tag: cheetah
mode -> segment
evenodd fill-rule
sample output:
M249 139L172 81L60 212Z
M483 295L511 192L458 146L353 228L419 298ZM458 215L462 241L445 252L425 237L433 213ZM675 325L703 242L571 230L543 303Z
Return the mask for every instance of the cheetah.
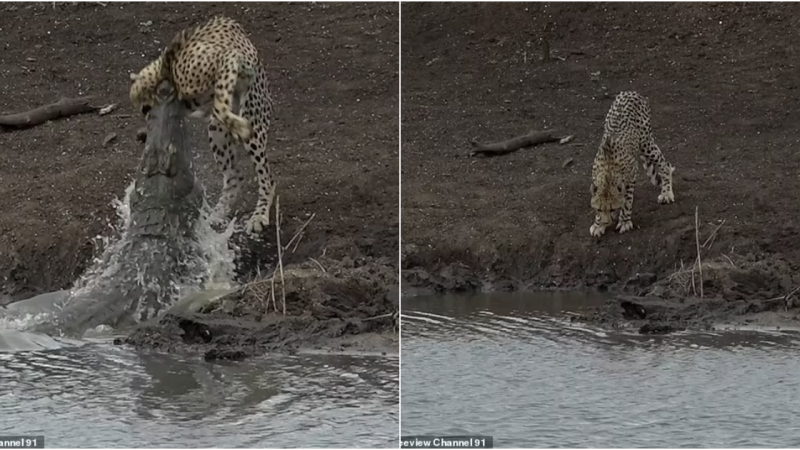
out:
M657 200L661 204L673 203L675 200L672 186L674 167L667 162L654 140L651 126L650 107L647 99L637 92L627 91L618 94L608 112L605 120L603 137L592 167L591 205L596 214L594 222L590 229L590 234L595 237L601 237L612 220L612 212L618 211L618 220L616 228L621 234L634 229L631 218L636 178L638 174L637 155L641 159L652 184L662 188Z
M270 224L269 214L276 194L276 184L271 173L267 157L267 138L273 111L273 104L266 72L255 47L240 24L226 16L216 16L192 29L179 31L159 57L137 73L131 73L130 100L136 109L146 116L154 103L155 89L160 81L167 79L173 82L180 98L191 112L190 116L208 120L208 137L215 161L223 176L223 187L212 215L214 222L221 221L227 218L235 201L238 197L244 178L236 167L235 160L236 147L240 145L246 148L255 167L258 184L258 200L253 214L247 224L247 233L258 233Z

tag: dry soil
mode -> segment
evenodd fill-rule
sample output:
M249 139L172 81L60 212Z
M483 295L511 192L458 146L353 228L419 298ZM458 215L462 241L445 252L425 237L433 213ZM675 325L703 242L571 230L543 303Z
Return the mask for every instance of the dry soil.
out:
M599 288L636 295L655 294L676 303L699 294L699 273L686 272L696 260L695 209L699 211L701 258L712 265L704 275L704 297L735 301L768 299L786 295L799 285L800 237L795 217L800 193L800 130L800 96L797 63L800 59L800 5L787 3L411 3L402 5L402 236L403 278L410 288L445 291L557 288ZM593 218L589 202L591 164L602 134L604 117L618 91L637 90L650 99L656 141L675 168L675 204L661 206L655 201L659 191L641 176L634 204L634 231L621 235L613 231L598 240L588 234ZM557 130L562 136L575 135L569 144L548 144L493 158L468 157L471 140L500 141L533 130ZM542 42L549 43L551 59L542 61Z

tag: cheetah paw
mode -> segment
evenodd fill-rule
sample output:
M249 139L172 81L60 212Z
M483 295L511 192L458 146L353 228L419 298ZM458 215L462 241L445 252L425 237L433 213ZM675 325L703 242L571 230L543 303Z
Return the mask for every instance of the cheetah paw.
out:
M590 232L591 236L596 237L601 237L605 232L605 227L594 224L590 227Z
M247 141L251 138L252 134L252 126L248 120L242 117L235 115L231 115L230 120L230 130L239 140L243 142Z
M248 234L259 233L267 227L269 226L269 218L267 215L259 214L254 214L248 222L247 227Z
M633 224L631 220L626 220L628 221L622 221L617 224L616 228L619 232L621 234L629 231L633 229Z
M658 197L658 203L663 204L667 204L672 203L675 201L674 194L671 190L667 192L662 192Z

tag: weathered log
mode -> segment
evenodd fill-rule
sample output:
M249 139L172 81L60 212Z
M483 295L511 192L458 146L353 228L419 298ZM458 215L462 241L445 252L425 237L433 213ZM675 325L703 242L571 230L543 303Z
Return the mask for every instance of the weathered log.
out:
M80 114L98 111L101 108L90 104L93 97L81 97L79 98L63 98L54 103L42 106L25 112L5 115L0 116L0 129L7 131L29 128L49 121Z
M532 131L525 135L518 136L508 140L494 143L482 144L473 140L471 156L481 155L484 156L497 156L511 153L525 147L529 147L545 143L557 142L561 139L554 135L555 131Z

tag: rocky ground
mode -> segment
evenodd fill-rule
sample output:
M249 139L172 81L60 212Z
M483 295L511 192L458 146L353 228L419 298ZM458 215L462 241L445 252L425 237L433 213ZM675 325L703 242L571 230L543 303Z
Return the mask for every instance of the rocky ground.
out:
M19 131L0 130L0 272L0 298L16 300L69 287L87 267L96 251L93 238L109 234L117 216L111 200L122 196L140 157L141 144L136 141L136 130L144 123L128 103L129 73L136 72L153 59L177 30L199 23L214 14L226 14L240 21L260 50L270 76L277 112L270 138L271 164L278 177L284 244L313 215L298 246L283 256L287 269L324 257L332 266L371 265L376 271L396 274L398 239L398 8L397 4L318 3L238 4L184 3L180 4L108 3L24 3L0 5L0 114L16 113L63 98L94 95L98 104L118 103L120 108L110 115L84 114ZM236 242L243 250L238 260L240 282L252 279L257 272L270 274L276 260L274 228L258 242L237 234ZM384 283L368 302L366 291L356 289L365 309L341 310L343 322L367 314L384 314L386 294L398 282L396 278L362 279L357 283ZM206 142L202 123L197 123L195 133L201 177L213 202L222 182ZM238 206L237 217L245 221L255 205L255 183L250 183ZM320 288L318 299L308 298L289 314L317 314L311 303L327 301L327 288ZM393 334L392 323L374 319L358 329ZM239 167L252 173L248 157L241 155ZM330 334L346 335L354 329L349 325ZM328 295L342 301L347 290Z
M797 314L791 294L800 284L800 229L794 217L800 198L800 134L796 127L800 114L796 61L800 55L800 18L793 4L627 3L478 3L403 4L402 205L404 292L437 291L564 289L602 289L628 296L614 301L597 322L625 321L622 300L647 305L642 296L680 312L674 317L655 312L635 326L665 324L676 327L752 316L756 310L778 311L790 318ZM600 239L590 237L589 185L592 161L602 133L604 117L617 91L635 89L650 98L655 137L667 159L675 165L675 205L657 205L658 191L641 176L634 205L634 231L621 235L612 231ZM568 144L551 143L492 158L469 157L470 141L490 142L507 139L533 130L555 130L559 136L575 136ZM697 264L699 242L703 271L702 301ZM551 59L542 61L542 42L549 44Z

